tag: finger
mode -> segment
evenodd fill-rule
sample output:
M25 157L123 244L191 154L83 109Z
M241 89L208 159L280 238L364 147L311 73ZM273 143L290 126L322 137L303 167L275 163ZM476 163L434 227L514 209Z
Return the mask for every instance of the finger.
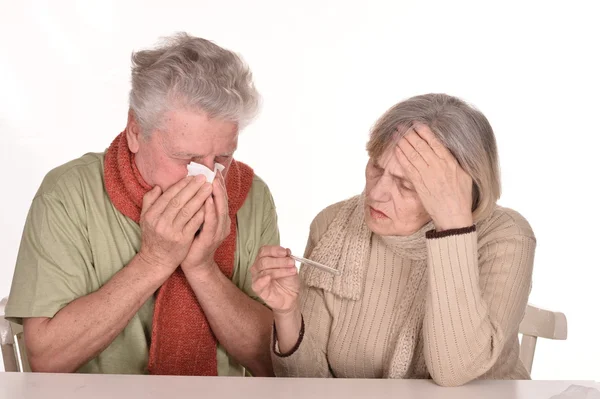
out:
M448 149L435 135L427 125L421 124L414 124L413 129L420 137L428 143L430 147L437 157L447 160L455 158Z
M279 246L264 246L260 248L257 258L268 257L276 257L278 258L283 257L287 257L289 254L289 249Z
M168 205L172 198L184 188L187 184L191 182L194 177L188 176L174 184L165 191L155 202L153 207L155 212L162 214Z
M256 271L262 267L261 262L265 259L272 258L277 259L281 259L285 262L289 261L285 259L294 260L288 257L291 252L289 249L284 248L280 246L262 246L259 250L258 254L252 267L251 268L251 272Z
M412 164L403 151L401 147L397 146L395 150L397 159L404 171L409 181L416 187L422 185L423 181L418 169Z
M206 190L210 184L205 184L206 179L204 175L195 176L170 199L162 214L163 218L167 221L173 221L188 202L192 198L202 189ZM189 219L195 212L191 212L188 216Z
M179 211L173 220L173 224L176 229L182 229L190 220L205 204L207 200L211 195L213 189L211 183L204 183L201 187L196 193Z
M221 228L226 229L228 236L231 228L231 222L229 214L229 208L228 195L227 191L225 177L219 169L217 172L217 177L220 183L220 187L222 190L224 201L223 207L224 209L220 211L218 207L217 213L223 215L221 221Z
M198 231L205 221L205 210L203 206L199 211L195 213L193 217L189 220L183 228L183 233L186 235L194 235Z
M428 164L418 151L415 149L405 136L400 139L398 143L397 148L399 147L405 155L409 161L416 169L421 170L425 170L428 168Z
M429 166L433 165L440 160L437 155L430 146L428 142L421 137L414 129L415 128L410 128L406 133L404 137L419 154Z
M262 271L258 276L261 278L268 275L273 282L282 278L284 278L292 276L298 273L296 268L285 268L283 269L270 269Z
M146 213L152 206L160 196L161 196L162 192L161 188L158 186L154 186L151 190L144 195L142 202L141 216L140 217L144 216Z
M211 239L215 237L217 231L218 223L213 196L211 196L206 200L205 211L205 219L202 233L208 235Z
M217 176L217 180L219 181L222 188L225 193L225 194L227 198L227 194L226 183L224 175L223 176L222 171L218 170L216 176Z
M271 277L267 275L268 276L257 277L259 278L254 279L252 284L252 288L255 293L260 296L264 290L268 287L271 282Z
M286 269L295 268L295 262L292 258L286 257L281 258L267 257L261 257L255 264L251 269L251 273L258 274L266 270L277 269Z
M221 173L218 170L217 175L217 179L213 183L214 200L215 200L217 216L218 216L219 222L223 223L227 221L227 217L229 212L228 205L228 201L226 189Z
M298 274L297 269L287 269L285 270L272 270L267 273L263 275L258 276L253 279L252 286L253 291L260 296L269 285L278 280L283 278L287 278Z

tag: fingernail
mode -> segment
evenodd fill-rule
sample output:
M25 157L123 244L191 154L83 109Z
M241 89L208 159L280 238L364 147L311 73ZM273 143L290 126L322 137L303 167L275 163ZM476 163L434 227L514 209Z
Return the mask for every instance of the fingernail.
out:
M206 177L204 175L200 174L198 175L195 176L195 177L198 182L202 183L206 181Z

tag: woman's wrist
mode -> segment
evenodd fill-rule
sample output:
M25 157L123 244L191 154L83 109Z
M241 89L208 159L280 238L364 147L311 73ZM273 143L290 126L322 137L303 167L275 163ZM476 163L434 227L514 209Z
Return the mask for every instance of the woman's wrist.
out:
M278 352L281 354L291 355L301 343L303 330L303 320L302 315L298 307L294 307L293 309L283 312L273 311L274 325L274 340L278 345Z
M438 232L449 230L460 229L469 227L475 224L471 213L463 215L459 215L436 220L434 218L433 222L436 230Z

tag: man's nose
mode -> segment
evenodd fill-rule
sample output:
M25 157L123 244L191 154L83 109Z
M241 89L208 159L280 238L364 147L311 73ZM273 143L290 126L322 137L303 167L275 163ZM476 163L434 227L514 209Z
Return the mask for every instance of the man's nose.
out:
M213 157L204 157L200 159L194 159L193 161L197 163L201 164L214 171L215 165L215 158Z

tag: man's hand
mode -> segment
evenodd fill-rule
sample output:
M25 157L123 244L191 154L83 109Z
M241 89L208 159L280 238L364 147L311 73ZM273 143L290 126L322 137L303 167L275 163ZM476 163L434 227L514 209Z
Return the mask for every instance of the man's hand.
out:
M225 180L219 170L212 184L212 196L208 198L202 210L204 223L201 232L193 241L187 255L180 265L185 273L192 271L213 272L218 268L214 260L214 254L218 248L231 232L231 220L229 214L228 201Z
M205 204L211 196L212 186L203 175L192 177L186 177L169 188L162 195L159 186L155 187L144 196L140 222L142 237L141 249L138 254L140 258L153 267L171 273L178 267L187 256L197 231L205 220Z

